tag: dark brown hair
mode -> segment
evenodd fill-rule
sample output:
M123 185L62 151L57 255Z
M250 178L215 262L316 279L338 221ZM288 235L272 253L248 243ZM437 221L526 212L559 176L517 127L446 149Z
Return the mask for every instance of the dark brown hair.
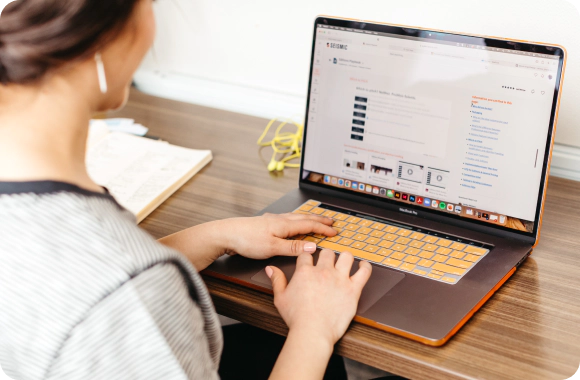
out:
M38 80L49 71L72 61L89 57L94 54L100 47L119 33L126 24L139 0L18 0L6 6L0 18L0 83L5 84L15 83L22 84Z

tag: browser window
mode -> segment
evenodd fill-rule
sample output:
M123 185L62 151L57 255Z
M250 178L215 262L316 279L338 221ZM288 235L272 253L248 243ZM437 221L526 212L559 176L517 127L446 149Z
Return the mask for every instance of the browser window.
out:
M527 232L533 232L555 90L558 86L559 56L446 41L404 36L319 25L316 32L303 167L308 181L344 188L373 195Z

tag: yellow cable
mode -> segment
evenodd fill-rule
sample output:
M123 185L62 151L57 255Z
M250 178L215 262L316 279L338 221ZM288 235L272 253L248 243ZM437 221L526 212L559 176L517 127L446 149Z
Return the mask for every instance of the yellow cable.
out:
M288 163L288 161L301 157L301 145L304 127L303 124L292 119L280 118L273 118L267 125L264 131L256 143L260 146L271 146L273 150L273 154L270 162L268 166L268 171L280 171L287 167L291 167L296 168L300 167L300 163ZM276 129L273 139L269 141L263 141L271 128L278 120L280 124ZM296 126L296 132L281 132L284 127L289 124ZM283 155L278 161L277 157L278 155Z

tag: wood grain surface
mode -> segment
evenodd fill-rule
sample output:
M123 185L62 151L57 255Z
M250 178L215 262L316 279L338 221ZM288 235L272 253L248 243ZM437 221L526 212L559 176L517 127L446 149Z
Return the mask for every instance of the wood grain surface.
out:
M548 192L540 243L532 255L513 276L459 332L448 344L440 348L429 347L355 322L335 348L338 354L408 378L427 379L477 378L486 379L567 379L577 370L580 362L580 183L551 176ZM288 169L279 174L270 174L266 168L272 152L266 148L261 150L255 143L268 120L154 97L132 90L130 100L125 110L107 115L130 117L150 128L150 134L158 136L170 143L191 148L212 149L214 160L148 217L140 226L157 238L170 234L193 225L217 219L253 215L298 185L298 169ZM205 277L218 313L279 334L285 334L287 329L273 305L271 296L222 281Z

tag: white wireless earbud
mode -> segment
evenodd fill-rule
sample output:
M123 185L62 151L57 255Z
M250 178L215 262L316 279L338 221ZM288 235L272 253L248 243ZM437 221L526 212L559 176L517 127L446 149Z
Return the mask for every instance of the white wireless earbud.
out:
M99 52L95 54L95 59L97 70L98 79L101 93L106 94L108 90L105 68L101 57L101 53Z

